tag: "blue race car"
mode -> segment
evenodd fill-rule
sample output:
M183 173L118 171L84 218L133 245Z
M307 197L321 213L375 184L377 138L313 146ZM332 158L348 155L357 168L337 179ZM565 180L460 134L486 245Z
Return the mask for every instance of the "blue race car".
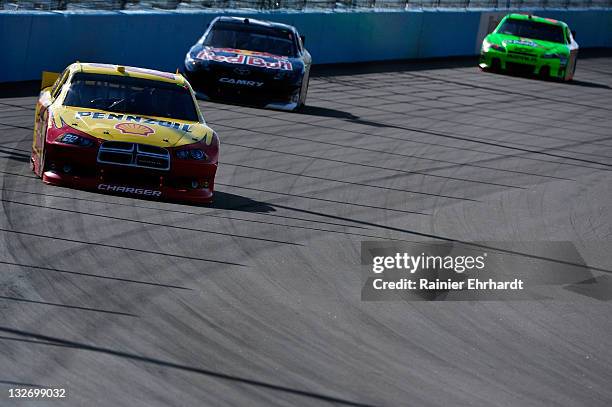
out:
M224 100L240 104L254 105L284 110L297 110L305 105L312 59L308 52L304 47L304 39L293 26L266 21L235 17L217 17L210 24L201 38L187 53L184 65L183 72L201 99Z

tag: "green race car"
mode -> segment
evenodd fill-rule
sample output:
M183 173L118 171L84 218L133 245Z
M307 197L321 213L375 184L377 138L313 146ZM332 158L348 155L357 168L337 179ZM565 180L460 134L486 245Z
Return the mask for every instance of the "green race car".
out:
M552 19L520 14L509 14L502 19L494 31L485 37L482 45L479 65L481 69L496 71L509 71L532 74L564 80L572 80L575 71L578 46L574 39L575 34L571 32L566 23Z

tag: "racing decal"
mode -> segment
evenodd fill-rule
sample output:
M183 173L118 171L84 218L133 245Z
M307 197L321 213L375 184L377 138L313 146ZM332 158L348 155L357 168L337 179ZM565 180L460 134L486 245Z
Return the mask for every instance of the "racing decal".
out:
M224 83L254 87L261 87L265 84L262 82L248 80L236 79L223 77L219 79L219 82Z
M246 61L246 65L258 67L263 67L269 69L292 70L292 64L287 60L283 60L275 59L272 62L268 61L261 57L255 57L249 56Z
M189 133L191 132L192 125L169 121L155 119L134 115L130 115L114 113L82 111L76 113L75 118L79 119L86 117L90 117L93 119L110 120L114 120L137 123L145 125L157 125L178 130Z
M213 52L208 50L204 50L197 55L199 59L216 61L218 62L222 62L234 64L244 64L247 57L244 55L228 56L222 55L218 55Z
M256 56L272 57L275 58L287 59L288 57L275 54L259 51L244 50L231 48L221 48L209 47L205 49L218 53L228 53Z
M162 192L158 190L145 189L126 186L121 185L105 184L98 184L97 189L103 191L129 193L138 195L160 197L162 194Z
M138 123L124 122L115 125L114 128L119 130L125 134L131 134L143 136L145 137L155 132L155 130L150 127Z
M539 47L539 45L533 41L526 39L522 39L518 40L508 40L506 42L505 40L506 44L511 44L527 46L534 47Z
M292 71L293 67L290 61L286 58L263 53L246 52L241 50L219 49L205 49L197 54L196 58L206 60L235 64L245 65L257 67L262 67L268 69ZM222 55L219 53L235 53L238 55L232 56Z

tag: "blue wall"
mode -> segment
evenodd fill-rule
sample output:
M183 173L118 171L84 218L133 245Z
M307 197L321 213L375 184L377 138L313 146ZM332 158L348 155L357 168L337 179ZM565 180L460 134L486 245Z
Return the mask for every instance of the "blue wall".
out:
M207 23L221 12L198 11L138 12L14 12L0 11L0 82L38 79L42 70L59 71L74 60L125 64L174 71L182 62L187 49L201 36ZM306 46L310 50L315 63L333 63L469 55L473 55L482 11L432 11L294 12L231 13L274 20L295 25L307 38ZM612 47L612 10L532 10L534 14L565 20L578 33L577 40L582 47Z

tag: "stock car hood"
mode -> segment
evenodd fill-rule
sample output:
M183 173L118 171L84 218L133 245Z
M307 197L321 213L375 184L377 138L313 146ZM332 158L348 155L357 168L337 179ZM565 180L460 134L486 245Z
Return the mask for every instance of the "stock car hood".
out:
M99 139L147 144L162 147L174 147L203 141L210 145L213 133L212 129L202 123L157 117L153 117L107 112L99 110L74 107L60 106L52 110L53 125L59 128L66 125L79 130Z
M250 69L255 69L261 71L267 71L272 74L283 73L301 73L304 68L304 64L301 58L276 55L268 53L236 49L224 48L216 48L197 44L190 50L189 55L196 65L194 68L206 68L217 64L230 65L238 69L245 69L245 72Z
M509 51L524 51L538 55L542 55L548 53L554 53L569 54L569 45L552 42L521 37L503 34L491 34L485 39L494 44L502 45Z

